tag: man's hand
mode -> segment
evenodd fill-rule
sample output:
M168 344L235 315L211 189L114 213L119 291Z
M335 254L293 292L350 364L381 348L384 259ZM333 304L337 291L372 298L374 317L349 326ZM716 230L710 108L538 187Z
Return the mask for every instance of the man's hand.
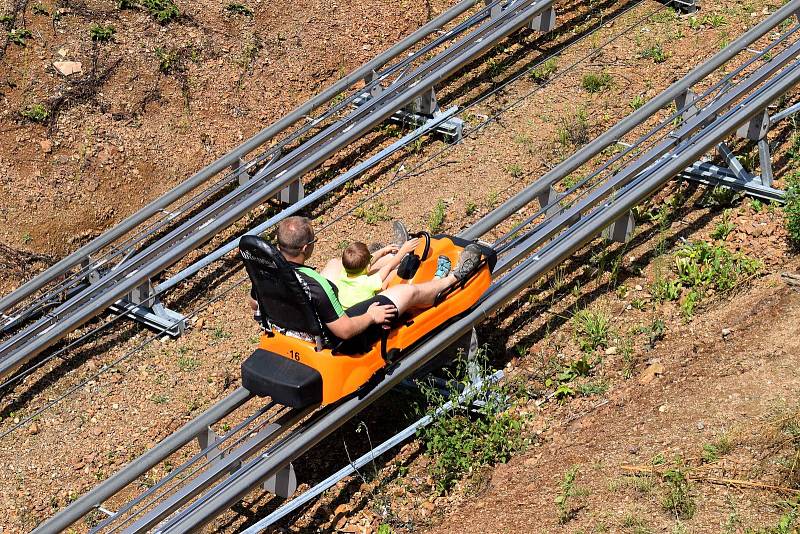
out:
M381 325L390 323L397 315L397 308L393 305L382 305L376 302L374 303L368 308L367 313L371 318L374 324L379 324Z

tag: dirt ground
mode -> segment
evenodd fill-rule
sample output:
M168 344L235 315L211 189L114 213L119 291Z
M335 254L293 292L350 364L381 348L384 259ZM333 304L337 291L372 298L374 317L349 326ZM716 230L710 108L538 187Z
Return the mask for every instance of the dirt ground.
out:
M620 357L608 354L601 371L609 386L604 394L525 409L535 416L528 429L535 443L526 452L437 498L426 489L425 458L417 441L403 448L384 469L406 462L408 474L387 485L393 511L381 516L369 485L347 480L283 528L294 531L370 531L389 518L395 530L526 532L675 532L677 522L661 510L659 483L642 493L622 465L646 465L654 456L697 458L704 445L726 432L736 437L730 458L751 463L756 421L795 391L797 296L778 279L779 272L796 268L782 232L780 210L754 210L745 200L734 209L727 245L762 259L766 271L743 292L719 297L686 324L675 304L655 304L647 293L657 270L680 237L707 240L722 211L698 206L695 191L666 234L644 224L640 238L625 251L627 294L592 274L595 248L581 256L574 280L583 280L573 296L573 278L557 298L524 297L492 321L485 331L511 373L536 386L551 355L570 358L571 325L565 319L575 306L611 309L616 332L664 315L668 332L653 350L636 345L633 378L624 379ZM0 244L0 258L10 266L0 285L4 291L119 220L442 10L447 2L360 3L356 6L311 1L299 4L252 2L253 17L224 14L225 3L177 3L186 17L161 27L140 10L117 10L113 2L69 3L57 24L25 3L25 21L35 36L25 48L9 45L1 59L7 68L0 122ZM239 385L239 364L255 344L257 331L241 305L247 288L232 261L171 296L170 304L184 311L197 310L206 298L234 289L198 313L188 333L176 341L159 340L134 353L152 334L128 322L33 374L1 400L2 431L89 380L34 421L2 439L0 455L0 504L5 511L4 532L24 532L80 495ZM654 95L780 4L708 1L703 12L723 15L724 23L694 25L689 17L654 17L548 86L524 77L466 114L471 126L525 95L526 101L434 163L413 171L443 144L434 138L357 182L355 188L312 210L318 225L334 224L321 233L316 262L337 254L341 243L358 235L367 242L386 238L388 220L367 224L363 213L396 213L413 227L425 227L438 200L448 207L442 230L463 228L570 153L576 143L560 141L559 131L583 109L587 117L586 136L594 136L630 112L633 99ZM531 34L510 41L441 92L447 105L468 102L485 94L564 44L577 42L558 58L562 70L617 33L660 7L658 3L559 2L563 31L545 40ZM687 532L719 532L735 516L734 532L776 521L781 494L697 483L698 513L684 524ZM55 74L50 63L59 58L81 60L86 70L97 56L98 74L112 68L103 84L72 82ZM574 498L575 518L560 526L554 504L564 472L578 465L577 485L586 492ZM314 483L345 462L336 439L303 465L303 480ZM263 494L255 494L208 530L235 531L268 508ZM55 102L74 90L51 125L31 124L17 114L35 102ZM179 75L160 73L156 48L195 51ZM590 95L580 87L583 74L607 71L615 81L610 90ZM86 29L94 20L116 26L113 43L92 44ZM397 186L359 206L360 202L408 169L412 172ZM642 54L653 42L664 46L663 63ZM645 385L639 379L657 362L664 370ZM381 426L380 407L363 416L372 425ZM637 298L648 303L644 310L626 308ZM125 358L109 372L93 375L118 358ZM157 469L147 475L152 481L166 471ZM673 187L656 205L675 194Z

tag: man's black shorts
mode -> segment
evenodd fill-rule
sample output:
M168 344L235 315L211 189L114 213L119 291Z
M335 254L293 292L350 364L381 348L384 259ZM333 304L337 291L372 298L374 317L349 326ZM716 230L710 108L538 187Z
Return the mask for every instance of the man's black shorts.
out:
M343 342L339 348L339 352L346 354L355 354L367 352L378 342L384 334L388 334L388 330L384 329L382 325L372 325L363 332ZM369 299L356 304L346 310L345 314L350 317L356 317L365 314L370 306L375 303L382 305L395 305L393 301L387 297L379 294Z

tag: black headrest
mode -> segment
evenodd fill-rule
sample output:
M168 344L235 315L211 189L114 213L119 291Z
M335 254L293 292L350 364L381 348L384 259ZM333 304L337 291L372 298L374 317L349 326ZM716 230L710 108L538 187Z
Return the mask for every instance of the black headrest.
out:
M302 332L314 336L323 336L323 329L309 296L303 287L296 271L285 259L278 249L258 236L246 235L241 238L239 244L240 254L252 283L265 327L269 328L269 324L275 325L281 328Z

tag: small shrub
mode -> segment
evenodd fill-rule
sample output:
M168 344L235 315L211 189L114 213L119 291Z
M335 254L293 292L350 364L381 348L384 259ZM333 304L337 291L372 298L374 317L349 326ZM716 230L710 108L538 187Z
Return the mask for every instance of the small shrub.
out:
M240 3L229 3L224 10L231 15L242 15L248 17L253 17L253 13L252 9L245 5Z
M557 71L558 65L558 59L554 57L548 59L532 70L530 76L532 80L538 83L543 83L550 79L553 74Z
M464 475L484 466L507 462L513 453L523 448L526 442L522 435L522 422L519 417L507 411L510 391L504 386L492 383L472 398L448 411L435 414L436 410L444 403L445 397L437 389L430 387L421 388L432 406L428 413L434 415L433 423L418 432L427 452L434 459L429 470L434 482L435 490L440 494L446 491ZM447 397L456 399L467 378L449 380ZM458 374L466 375L463 365ZM484 402L472 404L479 399Z
M32 37L32 32L25 28L14 28L7 32L8 41L12 43L22 47L26 46L26 40Z
M574 332L579 345L582 351L587 352L591 352L600 347L604 347L607 345L610 331L610 321L607 315L598 311L583 310L573 315Z
M32 8L32 14L36 15L40 15L49 16L50 14L43 4L39 3L36 3Z
M687 520L692 518L696 510L696 505L692 491L691 485L684 471L679 465L664 472L662 478L666 485L666 493L662 501L662 506L664 510L674 514L677 519L683 520Z
M592 94L598 93L610 89L613 83L613 80L611 75L607 73L600 73L598 74L592 73L584 76L582 80L582 87L588 92Z
M428 217L428 228L431 233L434 234L438 233L442 228L446 215L446 203L441 199L439 199Z
M90 36L93 41L104 42L111 40L116 30L112 25L104 25L93 23L90 28Z
M38 103L30 105L20 113L25 118L33 122L42 123L46 121L49 116L49 110L45 105Z

